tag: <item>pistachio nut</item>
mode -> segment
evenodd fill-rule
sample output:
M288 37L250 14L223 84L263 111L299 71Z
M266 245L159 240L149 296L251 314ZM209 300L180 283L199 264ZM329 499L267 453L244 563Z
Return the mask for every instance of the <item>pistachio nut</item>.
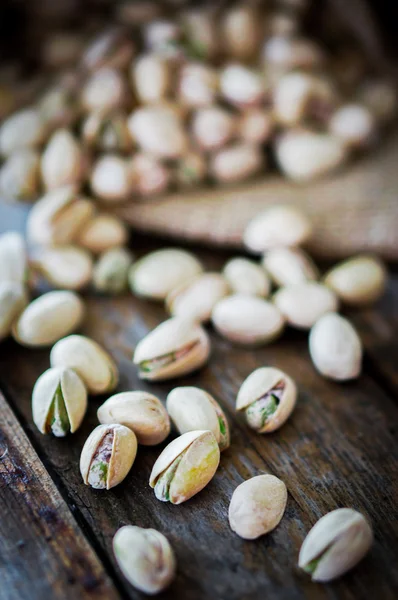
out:
M127 227L121 219L112 215L104 213L99 213L91 218L89 222L86 222L79 232L76 238L76 243L95 254L101 253L115 247L122 246L127 243L128 237Z
M255 8L242 3L231 8L226 11L221 22L221 34L224 48L227 56L240 61L246 61L252 59L258 50L261 37L261 33L260 16Z
M238 486L233 493L229 508L229 521L231 529L241 537L245 539L255 539L272 531L279 523L285 511L287 500L287 490L285 484L278 478L270 474L266 474L253 477L245 481Z
M0 155L5 156L9 156L14 152L26 148L35 148L43 142L47 132L47 128L41 117L39 111L33 108L26 108L15 113L4 120L0 128Z
M25 200L34 200L38 193L40 182L40 158L38 153L34 150L28 148L17 151L10 155L0 169L0 192L6 198Z
M319 277L319 271L309 255L299 248L282 247L272 248L266 252L263 258L262 263L265 269L277 286L288 286L308 281L317 280Z
M204 273L186 282L181 284L169 293L166 299L166 306L168 310L173 316L177 316L203 322L210 320L212 310L217 302L222 298L228 295L230 291L228 284L223 276L218 273Z
M167 410L178 432L181 434L191 431L202 430L208 430L212 431L219 445L220 451L227 449L230 444L230 438L229 425L224 412L218 402L207 392L199 388L189 387L178 387L172 390L168 395L166 403Z
M98 110L88 115L83 124L82 129L82 139L86 145L95 149L110 152L129 152L132 148L133 144L127 124L127 116L121 111L105 112Z
M373 534L371 526L362 514L350 508L340 508L326 514L315 524L306 537L300 550L298 566L306 572L310 574L313 581L327 582L339 577L354 567L368 552L373 542Z
M263 367L255 370L246 378L239 390L236 403L236 411L243 412L247 425L258 433L269 433L281 427L290 416L296 404L297 392L296 386L293 380L281 370L271 367Z
M378 257L370 255L358 255L342 262L333 267L325 276L324 283L335 292L338 297L346 304L354 306L361 306L371 304L375 302L381 297L385 290L387 283L387 271L385 266Z
M218 302L214 308L212 314L212 322L214 327L222 336L235 343L246 345L257 345L266 344L274 340L281 335L284 327L284 319L278 308L273 304L261 298L244 294L234 294Z
M137 440L133 431L123 425L117 424L101 424L95 428L87 439L82 450L80 460L80 470L84 483L95 489L110 489L123 481L132 467L136 456L137 448Z
M129 525L121 528L117 531L113 539L113 549L116 560L123 574L134 587L147 594L156 594L165 589L171 582L175 575L176 563L174 553L167 538L155 529L146 529Z
M119 108L126 104L127 96L127 87L123 76L119 71L107 67L103 67L93 73L86 83L82 90L81 102L86 111L90 112L99 110L106 111Z
M92 276L93 262L90 254L84 249L74 246L57 246L53 247L44 247L40 248L35 251L31 260L31 265L33 269L45 278L48 283L57 288L73 290L78 290L87 286Z
M199 492L208 484L213 477L219 464L220 452L216 438L211 431L196 430L185 433L168 444L154 464L150 477L150 486L154 489L156 497L163 502L169 501L173 504L179 504L186 501Z
M210 170L215 179L221 182L231 183L241 181L253 176L266 166L265 158L259 147L253 144L241 143L237 143L220 150L211 158L210 165Z
M93 285L96 290L103 293L112 294L118 294L123 292L127 289L128 283L128 272L132 262L132 255L127 249L120 247L116 247L108 250L100 255L97 262L94 267L93 274Z
M273 299L274 303L279 309L290 326L300 329L310 329L322 315L338 310L338 300L334 292L324 285L314 281L309 281L292 285L281 288L274 294Z
M304 37L294 36L290 37L286 36L275 35L267 39L262 52L265 63L269 71L282 73L296 70L294 69L314 70L320 67L324 61L324 55L321 49L317 43Z
M131 76L137 96L142 103L147 104L159 102L167 96L171 82L171 78L170 65L166 58L154 53L148 53L141 56L133 63L131 71Z
M237 257L228 261L224 267L223 274L231 289L236 294L244 294L265 297L269 295L271 284L267 274L262 267L253 261L243 258Z
M230 64L223 69L220 74L220 90L221 94L228 102L241 108L250 107L261 104L264 99L265 95L266 86L260 74L249 68L239 64Z
M176 248L166 248L148 254L135 263L132 267L129 274L129 281L131 289L136 295L163 301L169 293L178 286L200 274L203 270L201 265L194 255L184 250Z
M221 107L215 106L206 106L208 107L199 108L195 113L192 120L192 133L197 144L204 150L214 150L220 148L229 142L236 132L236 127L234 115L229 111Z
M210 352L210 343L207 333L199 324L178 317L174 317L162 323L139 342L135 350L133 361L139 368L139 375L142 379L157 380L163 380L173 378L190 373L200 368L207 362Z
M359 148L367 146L374 136L376 129L376 120L368 108L359 104L345 104L333 113L329 122L329 132L344 142L348 147Z
M24 285L19 282L14 281L0 280L0 341L10 334L13 322L17 319L28 303L28 297Z
M149 196L164 193L167 189L171 181L171 169L157 158L147 153L139 152L134 155L130 162L130 173L132 177L136 191L142 196Z
M86 168L86 162L81 146L70 131L66 129L59 129L54 132L47 145L43 153L41 160L41 172L44 185L49 190L62 187L68 185L77 185L84 179Z
M374 79L366 81L359 89L359 101L370 110L374 117L382 124L388 123L390 121L396 116L398 105L398 97L395 85L388 81Z
M18 232L14 231L10 231L0 235L0 282L7 281L11 281L23 284L28 280L28 262L25 242L23 236Z
M43 121L51 128L65 127L72 126L79 116L80 108L76 98L74 92L65 85L59 85L46 92L39 101L38 106Z
M211 105L214 103L216 97L218 85L218 76L216 71L207 65L199 63L187 63L182 68L179 75L179 83L178 96L180 101L191 107L201 107Z
M154 445L162 443L170 433L170 421L168 413L158 398L152 394L142 391L131 391L116 394L112 396L100 406L97 412L97 416L100 423L104 424L119 423L129 428L135 433L138 443L144 445Z
M148 49L166 57L171 58L179 57L181 54L181 29L179 25L171 20L160 19L148 22L143 30L145 44Z
M353 326L348 320L337 314L333 313L329 313L322 316L311 329L309 339L309 349L312 361L318 371L326 377L340 381L350 380L359 376L361 371L362 353L362 344L359 335Z
M182 19L183 27L194 55L199 59L206 60L214 58L217 54L219 50L219 37L213 11L211 9L201 5L189 7L182 15Z
M51 350L50 357L51 366L56 367L65 367L72 368L81 378L86 386L89 393L94 395L109 392L115 389L118 383L118 369L112 357L95 341L85 336L79 335L71 335L58 341Z
M91 188L94 194L102 200L109 203L122 201L127 199L131 196L134 187L132 178L127 160L116 154L107 154L99 157L93 166L90 181Z
M201 153L189 152L177 161L175 172L175 178L179 186L184 187L196 186L206 178L207 172L207 162L205 157Z
M32 208L29 214L27 222L27 237L31 243L41 245L63 245L68 244L74 241L85 224L88 223L94 212L94 204L88 199L78 196L73 186L65 186L65 187L50 191L41 198Z
M123 29L119 27L112 27L102 33L92 40L83 54L81 64L83 68L90 71L94 71L103 67L119 68L123 70L130 62L134 52L134 47L131 40L128 37Z
M135 110L128 119L128 127L133 138L142 150L163 159L175 159L180 157L185 153L187 145L187 140L182 121L175 112L166 106L158 105L154 106L141 107Z
M256 253L260 253L278 246L294 246L303 244L308 240L312 232L312 228L307 216L298 209L291 206L278 205L270 207L252 219L247 226L244 232L243 240L247 248L251 251Z
M262 108L251 108L243 112L240 118L238 126L238 133L244 142L251 144L263 144L268 141L273 131L274 125L274 120L270 111Z
M71 291L53 291L42 295L30 303L20 315L18 319L14 324L12 330L12 334L16 341L25 346L34 347L50 346L63 337L67 335L76 329L81 325L85 311L84 303L78 295Z
M52 433L55 437L62 437L77 430L81 424L87 408L87 390L79 377L73 370L65 368L50 368L41 375L35 384L32 395L32 402L33 420L40 432L44 434Z

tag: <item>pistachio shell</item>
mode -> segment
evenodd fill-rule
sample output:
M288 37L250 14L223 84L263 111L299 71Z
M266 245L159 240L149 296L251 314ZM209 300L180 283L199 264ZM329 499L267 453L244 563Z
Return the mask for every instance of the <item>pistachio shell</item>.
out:
M265 168L265 157L257 145L245 143L237 143L220 150L213 156L210 162L210 170L215 178L219 181L231 183L241 181L250 177L259 172L260 170Z
M73 370L65 368L50 368L43 373L36 382L32 394L32 402L33 420L41 433L45 434L52 433L58 437L61 437L69 432L74 433L81 424L87 408L87 394L86 389L82 381ZM60 411L58 411L58 420L56 417L54 405L57 401L57 394L61 394L61 399L65 415L60 417Z
M53 291L42 295L29 304L21 314L18 319L14 324L12 331L13 337L21 344L30 347L50 346L79 327L83 319L85 310L84 303L78 295L70 291Z
M330 133L343 141L347 146L355 148L357 147L361 148L369 144L376 131L376 120L368 108L359 104L352 103L341 106L332 116L329 122L329 129Z
M35 198L39 190L40 168L39 170L40 160L39 155L37 151L28 148L19 150L10 155L0 170L0 192L6 198L25 200L31 200Z
M143 150L160 158L169 159L174 159L182 156L186 150L187 140L183 125L181 121L174 112L163 106L158 106L154 107L141 107L135 110L131 115L128 121L128 125L132 136Z
M134 47L131 40L126 36L126 32L121 27L112 27L94 38L87 47L82 57L81 66L90 71L94 71L100 68L105 67L120 68L122 69L128 65L134 52Z
M100 394L112 391L118 385L118 369L112 357L95 341L87 337L79 335L71 335L61 340L55 344L51 351L50 360L52 366L60 366L72 368L77 372L85 384L90 394Z
M195 112L192 122L192 132L196 142L203 150L215 150L220 148L230 141L234 135L236 130L234 115L229 111L221 107L215 106L208 106L200 109Z
M276 285L283 286L298 284L307 281L319 279L319 271L309 255L302 250L298 248L281 247L271 249L264 255L262 263L264 267Z
M154 53L150 53L141 56L132 64L131 75L135 90L140 101L145 104L160 102L168 93L171 81L170 64L164 57Z
M139 444L148 445L154 445L159 444L164 441L170 432L170 421L166 410L163 405L157 397L149 393L141 391L133 391L129 392L123 392L112 396L100 406L97 412L97 416L100 423L119 423L131 429L136 435Z
M137 442L135 434L128 428L122 425L116 424L98 425L92 432L86 441L83 447L80 459L80 469L83 480L86 485L91 485L100 489L106 488L108 490L122 482L130 470L135 460L137 449ZM101 475L96 479L90 480L90 473L98 451L100 452L98 457L99 467L102 467L101 460L103 458L107 459L106 468L100 469ZM101 456L101 444L106 436L110 434L111 438L111 448L105 447Z
M135 350L133 362L140 367L140 377L144 379L157 380L172 378L189 373L200 368L207 362L210 352L210 342L206 331L198 324L175 317L162 323L139 342Z
M252 59L259 47L259 43L261 38L261 21L258 11L252 6L246 6L242 3L225 11L221 24L221 34L226 55L234 59L244 61Z
M179 88L178 91L179 100L185 104L192 107L198 107L210 105L215 101L218 85L218 76L216 71L207 65L199 63L187 63L182 68L180 72Z
M72 91L65 85L59 85L47 91L41 99L38 105L42 118L49 127L66 127L70 126L75 122L79 115L80 109L79 105Z
M264 98L266 88L260 74L244 66L237 64L232 64L225 67L220 74L220 91L224 98L229 102L240 107L250 107L260 104Z
M126 200L132 194L134 187L133 181L127 160L116 154L107 154L99 157L93 167L90 180L91 189L101 200L111 203Z
M126 248L112 248L101 254L94 268L93 277L93 284L96 290L104 293L117 294L124 292L128 284L128 272L132 262L132 255Z
M179 504L189 499L204 488L214 476L220 460L220 452L216 439L211 431L192 431L184 434L171 442L162 452L154 464L150 477L150 487L155 488L161 477L177 458L179 460L168 487L167 499L173 504Z
M69 185L79 184L83 179L85 175L86 160L79 143L68 129L59 129L54 132L47 145L43 153L41 161L41 172L44 185L48 190L54 189Z
M100 253L115 247L124 245L127 242L128 234L126 226L120 218L104 213L99 213L83 226L76 237L76 242L88 250L96 254Z
M0 281L0 341L10 334L13 322L17 319L28 303L28 297L25 288L22 284L15 281Z
M0 235L0 282L7 281L11 281L23 284L26 282L28 275L28 267L26 247L23 236L19 232L11 231Z
M228 261L224 267L223 274L227 281L231 289L234 293L252 295L263 297L268 297L271 285L268 276L262 267L256 263L247 259L237 257Z
M132 177L136 191L143 197L164 193L170 185L171 179L171 172L170 167L162 162L157 158L148 153L140 152L134 155L129 164L130 173Z
M176 181L178 185L186 187L194 186L201 182L206 178L207 172L207 163L206 158L201 153L187 152L177 163L175 174Z
M190 319L197 321L204 322L210 319L212 310L215 305L220 299L229 294L229 287L223 276L218 273L204 273L182 284L169 293L166 299L166 307L172 315Z
M377 301L384 292L387 282L387 273L386 268L378 257L369 255L360 255L342 262L333 267L325 276L324 283L333 290L344 303L354 306L363 306Z
M121 111L115 111L110 113L98 110L88 115L82 126L82 136L83 140L89 147L110 152L126 152L132 149L133 143L127 125L127 116Z
M218 32L218 24L214 18L214 14L211 6L192 6L185 10L182 16L184 31L188 39L189 47L193 50L195 55L201 60L205 60L214 58L220 49L220 43Z
M240 135L244 142L251 144L262 144L268 141L274 129L274 119L272 113L268 110L260 108L253 108L245 110L240 119L238 130Z
M72 246L60 246L56 247L45 247L37 250L33 256L32 264L35 270L39 272L51 285L58 288L74 290L78 290L86 286L91 279L93 263L91 256L88 252L78 247Z
M247 248L253 252L260 253L272 248L279 246L294 246L303 244L308 240L311 234L311 225L307 217L299 210L291 206L283 206L273 206L256 216L248 225L244 233L244 242Z
M101 110L106 111L121 107L125 104L127 97L127 88L126 83L121 73L114 69L105 67L94 72L85 85L82 91L82 104L87 111L92 111Z
M177 387L168 394L166 405L167 410L175 426L181 435L189 431L202 430L208 430L212 431L219 445L221 452L229 447L230 441L229 426L225 414L220 406L212 396L203 390L195 387Z
M9 156L16 151L25 148L32 148L38 146L43 140L46 134L47 129L41 118L39 111L32 108L28 108L19 111L8 117L2 124L0 128L0 155L5 156Z
M338 301L333 291L321 284L312 281L284 287L277 291L273 298L275 304L284 316L288 324L299 329L308 329L312 327L321 316L329 312L338 310Z

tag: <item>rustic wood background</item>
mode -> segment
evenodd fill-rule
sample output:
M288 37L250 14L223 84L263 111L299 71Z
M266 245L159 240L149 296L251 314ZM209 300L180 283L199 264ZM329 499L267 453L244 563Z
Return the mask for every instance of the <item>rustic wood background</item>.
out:
M92 398L82 427L72 436L60 440L40 434L32 422L30 402L33 383L49 365L49 350L31 351L8 339L0 345L0 466L0 600L21 600L145 598L129 585L118 570L111 551L112 538L117 528L127 523L160 529L170 540L177 554L178 574L170 588L158 597L163 600L255 600L392 599L398 598L398 412L397 399L398 275L392 275L387 294L377 307L352 315L366 346L364 372L358 381L343 385L324 380L314 370L308 356L306 335L289 330L279 342L255 351L234 347L210 331L213 353L209 365L195 375L172 382L151 385L140 382L131 360L135 344L154 326L166 317L162 306L144 302L129 295L114 299L86 294L88 310L83 332L104 345L117 360L121 374L119 390L148 389L163 399L174 385L199 385L214 395L225 409L231 425L232 447L222 455L220 467L209 487L180 507L158 502L148 484L150 469L163 446L139 449L137 459L125 482L108 492L92 490L83 484L77 463L85 439L96 424L96 409L105 398ZM327 585L314 584L296 567L299 548L308 530L322 514L343 506L354 507L368 516L375 529L375 543L370 553L358 567L338 581ZM287 371L299 384L299 401L293 416L282 429L265 437L252 433L234 413L234 401L241 382L255 367L272 364ZM230 531L227 518L229 501L235 486L250 477L268 471L285 481L289 494L286 514L274 532L256 541L244 541ZM25 211L0 205L0 231L23 228ZM229 254L201 248L197 253L208 267L219 269ZM135 237L131 244L136 255L159 246L160 242Z

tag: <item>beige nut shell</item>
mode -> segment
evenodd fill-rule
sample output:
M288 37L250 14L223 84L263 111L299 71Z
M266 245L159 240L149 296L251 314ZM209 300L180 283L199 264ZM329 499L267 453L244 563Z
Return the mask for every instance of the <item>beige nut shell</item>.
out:
M218 273L204 273L187 282L182 284L168 294L166 301L166 306L170 313L174 315L202 322L210 320L212 309L218 301L229 293L229 288L228 284L222 275Z
M290 326L300 329L310 329L320 317L328 312L335 312L338 308L338 299L332 290L320 283L313 281L309 281L303 283L287 286L278 290L273 297L273 301L283 315Z
M387 283L387 272L385 267L381 260L374 256L368 255L361 255L347 260L340 263L331 269L325 276L324 283L333 290L342 301L347 304L353 306L363 306L374 303L380 298L384 291Z

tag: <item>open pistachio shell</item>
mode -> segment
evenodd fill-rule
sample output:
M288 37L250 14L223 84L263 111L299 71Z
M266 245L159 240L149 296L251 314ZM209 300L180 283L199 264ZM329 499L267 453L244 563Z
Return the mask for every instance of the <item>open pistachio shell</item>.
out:
M24 286L20 283L13 281L0 281L0 340L8 336L11 331L12 325L14 321L24 309L28 302L28 296Z
M94 267L93 274L93 285L96 290L103 293L112 294L118 294L122 293L126 290L128 283L128 272L132 262L133 258L131 254L127 249L120 247L111 248L100 255L97 262Z
M166 299L166 305L170 313L173 315L191 319L197 321L204 322L210 319L212 310L218 301L229 294L229 287L227 282L221 274L217 273L204 273L185 283L183 283L169 293Z
M99 213L91 218L89 222L86 222L80 230L76 238L76 243L95 254L103 252L115 247L122 246L127 242L128 236L127 228L122 220L112 215L104 213Z
M162 501L169 501L173 504L179 504L187 500L200 491L207 485L216 472L220 458L220 451L216 439L211 431L192 431L184 434L174 440L166 447L158 458L153 467L150 478L150 486L155 489L156 497Z
M210 354L210 343L207 333L199 324L176 317L162 323L151 332L142 340L138 344L135 351L133 360L134 364L138 365L140 370L140 378L154 380L168 379L192 372L205 364Z
M28 274L28 265L26 249L24 238L19 232L11 231L0 236L0 281L13 281L22 284L26 282Z
M16 112L3 121L0 128L0 155L7 156L18 150L25 148L38 146L43 141L47 131L47 127L40 115L39 111L33 108L27 108Z

